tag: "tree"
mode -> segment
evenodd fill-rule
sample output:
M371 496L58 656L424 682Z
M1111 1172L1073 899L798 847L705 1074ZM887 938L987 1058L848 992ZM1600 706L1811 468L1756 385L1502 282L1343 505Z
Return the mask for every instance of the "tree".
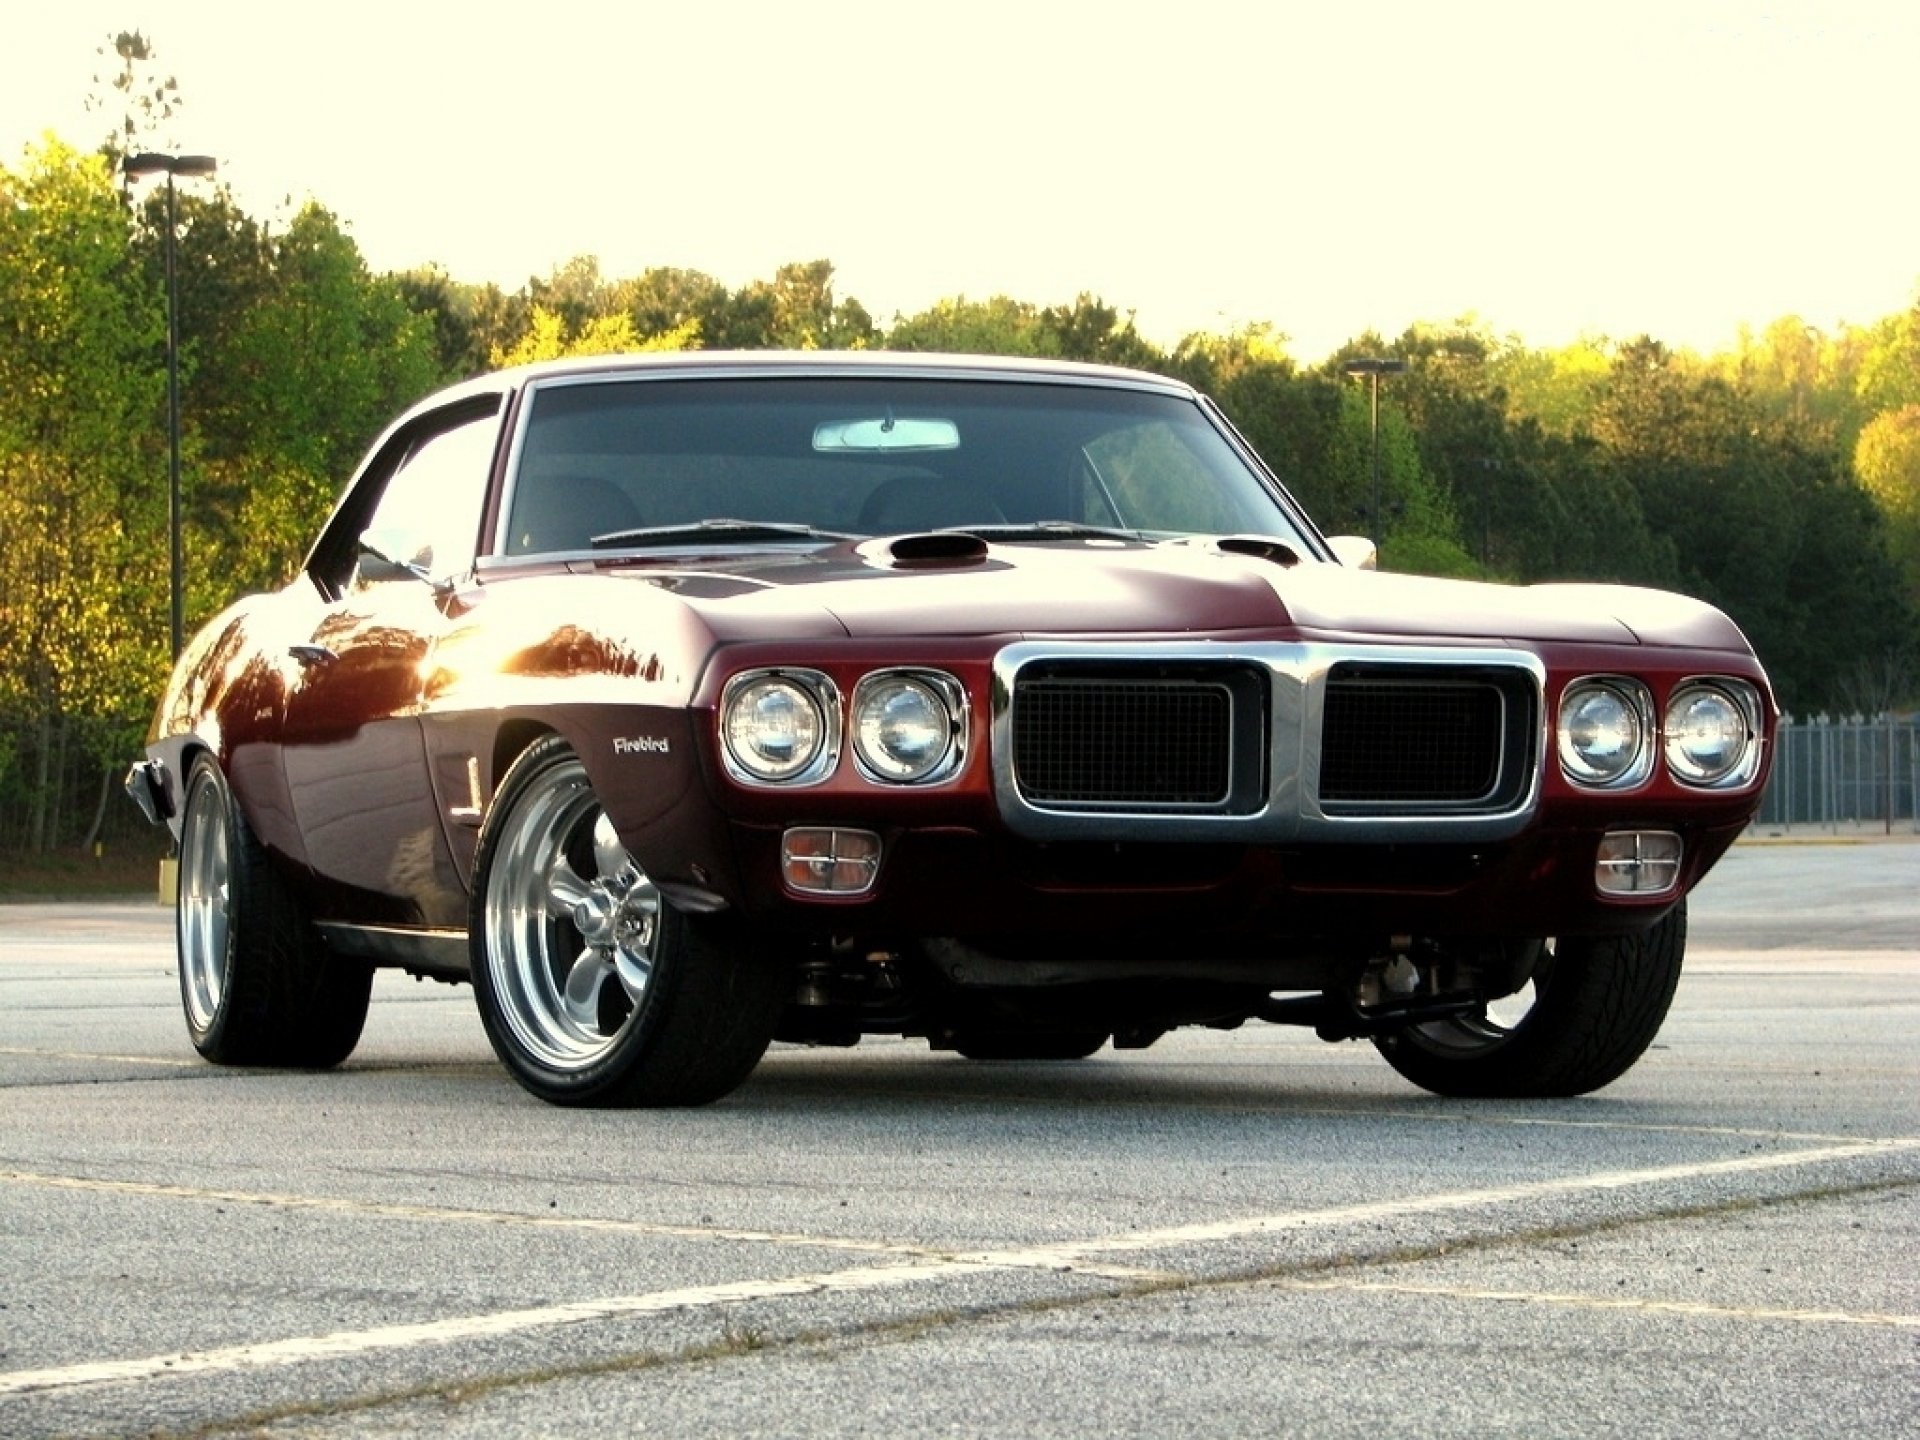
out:
M1168 357L1138 335L1131 312L1125 315L1098 298L1082 292L1071 306L1051 306L1041 312L1037 320L1042 330L1051 336L1051 353L1067 359L1149 369L1164 368Z
M670 267L651 268L619 286L623 309L631 316L636 334L645 337L672 332L692 324L705 343L716 348L728 348L730 341L727 322L730 297L725 285L703 272Z
M558 316L564 333L578 336L591 322L617 312L617 288L602 278L597 256L579 255L556 267L546 279L532 279L527 286L529 304L536 310L544 310Z
M635 335L631 319L625 313L591 318L576 332L568 333L562 315L535 304L528 334L511 350L496 350L492 357L493 366L502 367L572 356L586 356L632 352L695 349L698 321L688 321L681 329L641 340Z
M1884 523L1837 454L1766 413L1709 367L1692 366L1645 338L1622 348L1599 396L1593 428L1633 486L1652 531L1673 540L1680 587L1723 607L1748 633L1788 707L1803 711L1834 703L1845 674L1859 657L1905 646L1914 620L1886 545Z
M89 111L118 111L101 148L113 168L123 156L145 148L170 148L160 137L183 100L175 77L158 78L148 73L156 57L152 42L140 31L119 31L95 52L109 67L108 73L93 76L94 90L86 102ZM143 138L155 140L151 146L141 144Z
M132 749L165 662L165 494L155 425L163 389L157 352L165 330L159 292L143 285L130 250L126 215L105 156L85 156L54 142L28 153L22 174L0 170L0 391L8 400L0 410L0 713L6 720L5 764L25 781L23 839L32 851L49 849L60 829L64 776L80 760L97 776Z
M443 380L453 381L479 374L488 367L492 350L509 346L525 328L524 319L516 314L511 324L511 334L497 332L507 328L498 324L506 309L505 298L496 285L474 286L455 281L439 266L427 266L390 276L405 306L430 326L435 366Z
M1910 600L1920 609L1920 402L1880 413L1863 428L1855 450L1854 464L1860 483L1876 504L1885 522L1888 546L1903 572Z
M1794 314L1775 320L1757 336L1744 330L1733 354L1719 358L1715 369L1775 423L1794 432L1805 443L1818 443L1843 451L1851 445L1868 414L1857 392L1857 374L1867 346L1865 334L1844 327L1832 337Z
M1598 337L1585 337L1572 344L1552 350L1531 350L1517 343L1502 347L1489 362L1494 378L1506 395L1508 417L1514 421L1532 420L1549 434L1568 436L1588 427L1597 392L1610 373L1614 346Z
M292 571L361 453L391 418L442 380L430 321L411 308L399 282L370 274L354 242L325 208L309 203L280 235L261 235L258 284L235 291L236 312L220 317L194 339L196 446L205 424L205 463L194 468L189 495L192 551L226 556L223 565L189 564L188 612L204 617L243 591L283 582Z
M1041 323L1040 312L1034 305L1003 296L973 302L962 296L942 300L912 317L897 317L887 336L887 347L898 350L1021 356L1056 356L1058 337Z
M833 286L833 265L826 259L784 264L777 269L772 283L756 282L741 291L734 304L766 315L765 345L770 348L827 350L867 348L878 336L870 316L857 301L836 301Z
M1860 399L1869 412L1879 412L1920 402L1920 296L1912 306L1899 314L1884 319L1869 329L1855 385Z

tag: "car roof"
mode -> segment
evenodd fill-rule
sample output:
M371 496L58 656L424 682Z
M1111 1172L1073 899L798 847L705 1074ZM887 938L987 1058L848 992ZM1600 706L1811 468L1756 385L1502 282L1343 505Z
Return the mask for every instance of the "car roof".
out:
M688 351L608 355L541 361L487 373L433 394L414 409L440 406L468 395L493 394L556 377L681 375L717 378L822 377L891 377L929 379L993 379L1090 384L1149 390L1192 398L1197 393L1182 381L1145 371L1055 359L920 352L869 351Z

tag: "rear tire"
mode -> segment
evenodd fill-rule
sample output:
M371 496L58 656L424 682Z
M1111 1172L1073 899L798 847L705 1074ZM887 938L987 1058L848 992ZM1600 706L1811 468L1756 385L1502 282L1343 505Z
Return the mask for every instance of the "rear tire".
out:
M323 943L249 827L215 758L203 753L190 769L181 835L176 918L179 973L184 1013L192 1043L203 1057L218 1064L324 1069L341 1063L355 1049L367 1015L373 970L371 964L334 955Z
M1598 937L1563 937L1549 946L1533 974L1534 1002L1524 1015L1504 1021L1484 1012L1411 1027L1375 1040L1383 1056L1404 1078L1439 1095L1467 1098L1533 1098L1574 1096L1599 1089L1623 1075L1653 1042L1671 1004L1682 966L1687 929L1684 900L1650 929L1636 934Z
M736 1089L757 1064L772 1038L784 996L785 968L746 946L734 930L715 917L691 916L674 909L621 845L576 755L559 737L549 736L526 750L505 777L480 837L469 923L473 983L483 1024L498 1056L525 1090L553 1104L576 1106L684 1106L708 1103Z

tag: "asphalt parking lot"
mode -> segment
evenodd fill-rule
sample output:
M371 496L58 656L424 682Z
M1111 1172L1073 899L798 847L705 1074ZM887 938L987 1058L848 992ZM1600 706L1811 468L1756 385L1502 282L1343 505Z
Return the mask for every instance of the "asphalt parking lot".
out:
M1657 1047L1622 1082L1583 1100L1527 1104L1442 1102L1406 1086L1369 1049L1273 1028L1178 1034L1151 1050L1071 1064L975 1064L902 1041L837 1052L778 1048L736 1096L700 1112L573 1113L529 1100L495 1064L466 991L382 975L362 1049L334 1074L220 1071L197 1061L180 1024L168 912L153 904L0 907L0 1435L1154 1435L1920 1435L1920 843L1741 845L1695 898L1687 974Z

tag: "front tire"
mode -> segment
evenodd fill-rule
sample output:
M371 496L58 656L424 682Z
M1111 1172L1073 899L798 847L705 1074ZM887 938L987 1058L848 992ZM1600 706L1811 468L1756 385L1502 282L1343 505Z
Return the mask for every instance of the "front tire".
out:
M584 1106L676 1106L708 1103L735 1089L757 1064L772 1038L783 996L781 966L751 952L716 918L686 915L672 907L622 846L575 753L557 736L532 745L508 771L480 838L469 924L473 979L481 1018L496 1053L525 1090L553 1104Z
M201 1056L218 1064L323 1069L339 1064L355 1049L367 1015L373 971L368 963L333 955L319 938L249 827L215 758L203 753L190 770L181 832L176 917L180 987L190 1039Z
M1683 900L1649 930L1630 935L1562 938L1545 950L1532 976L1533 1003L1522 1015L1503 1017L1497 1010L1418 1025L1375 1040L1382 1054L1401 1076L1438 1095L1467 1098L1533 1098L1577 1096L1601 1088L1623 1075L1652 1043L1667 1013L1679 979L1685 947L1686 909Z

